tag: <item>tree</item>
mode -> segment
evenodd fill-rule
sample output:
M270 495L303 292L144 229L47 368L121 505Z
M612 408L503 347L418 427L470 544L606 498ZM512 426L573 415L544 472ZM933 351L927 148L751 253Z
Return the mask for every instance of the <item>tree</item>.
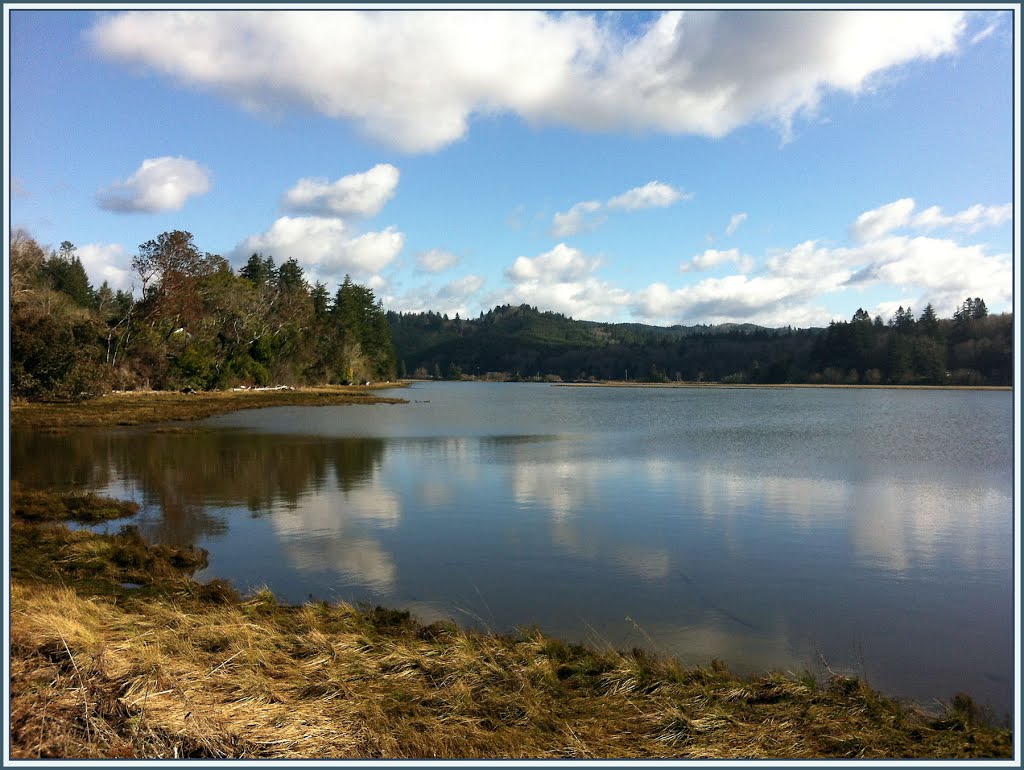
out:
M910 307L904 309L901 305L890 322L890 326L900 333L907 333L913 330L915 321Z
M138 254L132 259L132 267L141 279L144 299L148 292L155 290L165 294L171 293L178 288L178 283L183 279L201 274L202 254L195 245L191 233L176 230L169 232L165 232L139 246Z
M988 309L983 299L979 298L974 298L971 313L971 318L977 320L982 319L988 316Z
M81 307L95 307L96 298L83 265L77 254L74 245L68 241L62 241L59 251L52 253L43 265L43 271L48 278L52 288L68 295Z
M243 268L239 271L239 275L252 283L258 288L273 286L277 278L277 273L274 262L273 257L269 256L264 258L260 253L253 253Z
M928 303L918 320L917 325L918 330L927 337L938 338L941 334L938 319L931 303Z

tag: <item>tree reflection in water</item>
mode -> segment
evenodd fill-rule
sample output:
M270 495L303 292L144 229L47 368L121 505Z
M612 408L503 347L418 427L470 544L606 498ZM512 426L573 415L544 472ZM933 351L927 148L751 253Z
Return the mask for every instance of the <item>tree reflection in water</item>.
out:
M123 431L75 431L59 434L15 434L11 436L12 477L28 487L63 489L109 489L117 485L144 505L139 524L146 536L160 542L182 545L194 544L204 536L224 533L228 527L222 516L210 512L218 508L245 507L255 516L267 514L277 505L293 509L303 495L322 487L329 478L347 493L366 483L380 464L384 451L383 439L280 437L222 430L151 429Z

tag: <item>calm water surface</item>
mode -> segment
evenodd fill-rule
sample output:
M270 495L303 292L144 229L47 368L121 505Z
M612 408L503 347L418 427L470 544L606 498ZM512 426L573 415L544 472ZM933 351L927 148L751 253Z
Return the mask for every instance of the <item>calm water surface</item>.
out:
M770 669L857 674L888 693L927 702L965 690L1003 715L1013 708L1013 412L1010 392L789 389L631 389L555 387L529 384L425 383L394 393L410 400L409 405L291 407L246 411L205 420L196 431L150 429L12 436L12 476L28 485L88 488L142 502L137 524L155 541L201 545L211 552L210 567L198 578L227 577L243 589L267 585L284 600L341 599L408 608L424 621L444 617L500 631L533 624L562 637L621 647L637 645L702 665L717 656L741 674Z

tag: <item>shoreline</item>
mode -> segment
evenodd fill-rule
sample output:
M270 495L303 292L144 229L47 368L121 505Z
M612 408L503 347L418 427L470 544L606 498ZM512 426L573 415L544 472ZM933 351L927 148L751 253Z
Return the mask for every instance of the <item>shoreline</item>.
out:
M74 428L104 427L111 428L199 420L215 415L248 409L284 406L324 406L346 404L386 404L407 403L406 399L374 395L376 390L407 387L400 381L366 386L313 386L290 389L207 391L188 393L176 391L125 391L113 392L88 401L67 403L51 402L10 402L10 429L60 430Z
M602 381L598 382L564 382L552 384L559 387L617 387L640 388L685 388L698 389L703 388L726 389L809 389L813 388L828 389L870 389L893 390L976 391L1013 391L1013 386L971 385L899 385L799 383L732 383L710 382L671 382L667 383L620 381Z
M130 525L113 534L68 529L60 521L112 521L132 514L132 505L96 496L14 490L11 511L11 757L136 758L334 759L401 758L666 758L689 759L953 758L1010 757L1013 749L1011 730L995 726L967 695L956 694L940 714L881 695L860 679L807 671L736 677L718 659L692 669L637 648L627 651L568 643L532 627L504 635L466 630L449 620L424 625L403 610L312 601L299 605L282 604L266 589L242 597L226 580L195 581L191 575L207 563L203 549L152 545Z

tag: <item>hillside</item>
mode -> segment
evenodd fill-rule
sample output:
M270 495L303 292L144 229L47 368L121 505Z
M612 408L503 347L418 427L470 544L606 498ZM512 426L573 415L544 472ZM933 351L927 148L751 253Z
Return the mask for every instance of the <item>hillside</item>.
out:
M954 319L937 319L929 306L918 320L902 308L888 324L859 310L850 322L835 322L825 329L768 328L749 324L731 324L659 327L637 323L605 323L576 320L527 305L496 307L474 319L450 318L435 313L387 314L400 375L456 379L464 376L519 379L558 378L565 380L711 381L777 383L954 384L1010 384L1012 376L1012 315L988 315L981 300L968 300Z

